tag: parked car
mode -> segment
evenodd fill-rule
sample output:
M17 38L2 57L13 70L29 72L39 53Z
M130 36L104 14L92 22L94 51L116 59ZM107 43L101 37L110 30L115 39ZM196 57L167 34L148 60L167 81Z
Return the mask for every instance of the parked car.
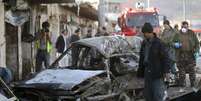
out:
M98 37L83 39L77 41L72 44L79 48L79 58L78 62L76 66L69 66L59 67L58 62L66 55L70 55L71 48L67 49L60 57L53 62L49 69L44 70L31 77L28 79L21 82L16 82L13 87L14 92L18 98L27 101L131 101L141 94L136 93L143 88L143 81L136 77L136 72L138 65L139 55L132 51L130 44L121 36L102 36Z

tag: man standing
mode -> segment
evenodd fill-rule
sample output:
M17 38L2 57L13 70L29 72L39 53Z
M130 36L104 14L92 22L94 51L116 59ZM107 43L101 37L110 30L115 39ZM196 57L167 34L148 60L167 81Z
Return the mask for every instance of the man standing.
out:
M142 31L144 34L145 39L144 40L141 47L140 56L139 67L138 71L143 70L144 70L144 72L140 72L144 74L145 84L144 92L146 101L165 101L167 96L166 88L165 85L164 80L164 76L167 77L168 77L169 73L169 67L170 65L168 55L165 48L164 44L161 42L159 38L157 38L155 33L153 33L153 28L151 24L146 22L142 28Z
M37 72L41 71L42 67L42 63L44 62L45 67L48 68L50 59L50 52L52 48L52 44L50 35L49 30L49 26L50 26L48 22L43 22L42 26L42 30L37 34L39 35L36 35L36 42L35 44L37 49L36 60L36 72Z
M69 47L69 43L68 32L67 30L63 30L61 34L57 39L56 44L56 50L57 48L58 55L60 55ZM65 66L69 66L69 56L67 55L65 55L62 59L61 61L60 59L59 66L64 67Z
M196 86L195 85L196 76L195 71L196 62L195 55L198 51L199 53L199 42L197 38L197 37L193 31L188 28L188 22L184 21L183 23L182 21L182 30L181 28L180 33L176 34L174 38L175 45L177 58L177 64L179 71L179 84L181 87L185 87L186 84L185 83L186 73L189 73L190 80L191 86L192 87Z
M63 53L66 48L66 43L67 31L65 30L64 29L58 38L57 37L56 46L57 52L61 54L62 53Z
M179 28L178 24L175 24L174 27L175 32L179 33L177 32L179 32Z
M87 34L85 38L91 38L92 36L92 30L90 28L87 32Z
M176 67L176 63L175 65L176 61L175 50L173 46L173 39L176 33L172 27L170 26L170 22L167 20L166 19L163 23L164 29L161 36L161 39L164 43L168 53L169 57L171 61L169 62L171 62L171 66L170 69L171 67L171 72L174 74L176 74L177 70L178 71Z
M78 29L76 29L74 34L72 35L70 39L70 43L72 48L71 52L72 54L72 66L77 66L77 64L79 57L79 48L76 46L72 44L74 42L80 40L80 34L81 32L79 27Z
M109 36L109 32L108 34L106 27L102 27L102 32L103 36Z

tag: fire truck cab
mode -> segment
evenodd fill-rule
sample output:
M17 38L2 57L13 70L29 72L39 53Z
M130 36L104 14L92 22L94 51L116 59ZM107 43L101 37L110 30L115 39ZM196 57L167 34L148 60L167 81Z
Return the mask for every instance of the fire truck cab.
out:
M156 8L144 8L140 6L139 7L135 9L131 8L127 9L123 12L122 13L118 19L118 23L121 29L121 33L119 34L122 34L126 36L131 36L140 35L142 26L143 26L145 22L147 22L151 23L154 28L154 32L157 33L159 33L160 29L159 21L159 17L158 12Z

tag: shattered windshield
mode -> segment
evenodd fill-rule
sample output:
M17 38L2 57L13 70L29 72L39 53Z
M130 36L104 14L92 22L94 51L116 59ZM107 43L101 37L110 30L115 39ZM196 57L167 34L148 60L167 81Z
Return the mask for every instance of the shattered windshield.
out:
M135 27L140 26L140 27L144 25L145 22L148 22L152 24L152 26L159 26L159 24L158 15L153 13L150 13L146 14L129 14L128 13L126 22L128 27Z

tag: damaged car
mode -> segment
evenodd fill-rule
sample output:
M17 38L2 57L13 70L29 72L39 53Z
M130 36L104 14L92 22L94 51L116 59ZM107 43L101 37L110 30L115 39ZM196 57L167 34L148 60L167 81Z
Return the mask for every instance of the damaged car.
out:
M13 89L17 97L25 101L132 101L140 97L141 92L143 87L143 80L136 77L136 73L138 66L139 55L133 51L131 46L123 37L119 36L100 36L102 37L97 37L82 39L71 44L79 48L79 58L76 66L66 65L68 66L60 66L59 63L65 56L71 57L71 48L68 49L60 56L53 62L49 69L46 69L32 76L26 80L20 82L16 82L13 87Z

